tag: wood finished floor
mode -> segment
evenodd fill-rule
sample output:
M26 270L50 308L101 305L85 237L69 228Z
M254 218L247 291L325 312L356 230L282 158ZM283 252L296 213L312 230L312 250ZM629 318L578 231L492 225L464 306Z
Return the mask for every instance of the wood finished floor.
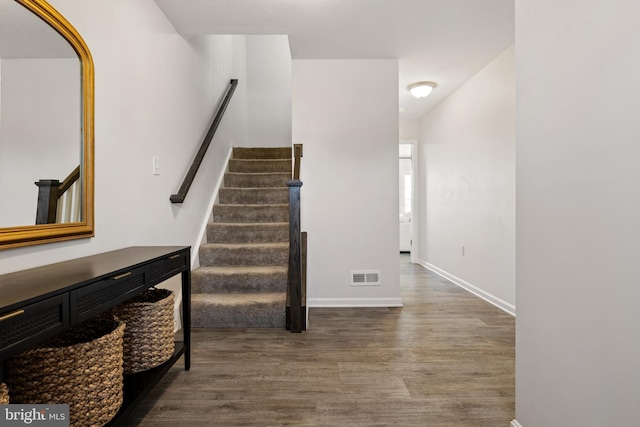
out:
M309 330L301 335L275 330L246 329L236 330L202 329L193 331L192 368L184 372L181 362L175 365L125 422L129 426L356 426L507 427L514 417L515 395L514 367L515 349L515 322L514 318L420 266L410 264L408 255L400 255L403 308L326 309L314 308L310 310Z

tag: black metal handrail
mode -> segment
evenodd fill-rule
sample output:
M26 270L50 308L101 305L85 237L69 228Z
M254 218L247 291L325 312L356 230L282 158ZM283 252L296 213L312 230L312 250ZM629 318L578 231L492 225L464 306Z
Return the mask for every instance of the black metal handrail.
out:
M238 79L231 79L229 86L223 100L205 137L194 159L192 164L187 173L177 194L172 194L169 200L173 203L183 203L199 168L224 114L238 83Z

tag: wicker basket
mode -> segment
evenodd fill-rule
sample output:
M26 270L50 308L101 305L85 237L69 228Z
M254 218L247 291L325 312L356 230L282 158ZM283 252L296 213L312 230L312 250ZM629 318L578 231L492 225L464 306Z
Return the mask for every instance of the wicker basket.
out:
M125 373L134 373L150 369L159 365L170 359L175 350L174 335L174 294L171 290L151 288L113 309L112 313L127 325L124 337L124 360L123 364Z
M70 405L70 426L102 426L112 419L121 406L123 399L123 387L122 346L125 324L116 320L102 318L90 320L58 336L35 348L26 351L8 361L8 383L13 403L36 404L65 403Z
M0 404L8 404L9 402L9 398L8 389L5 383L0 383Z

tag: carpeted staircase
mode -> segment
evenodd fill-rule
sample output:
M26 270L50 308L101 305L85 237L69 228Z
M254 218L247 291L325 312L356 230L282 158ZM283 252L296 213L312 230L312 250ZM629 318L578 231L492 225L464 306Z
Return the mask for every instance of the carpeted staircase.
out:
M206 243L199 248L200 267L192 271L192 327L234 328L285 327L285 315L288 253L288 189L285 183L291 179L291 147L272 148L234 148L213 212L213 222L208 225Z

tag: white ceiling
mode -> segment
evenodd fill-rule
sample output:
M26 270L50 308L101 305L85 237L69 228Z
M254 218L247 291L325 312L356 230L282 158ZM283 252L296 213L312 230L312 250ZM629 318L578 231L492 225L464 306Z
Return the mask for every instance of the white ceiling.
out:
M400 113L400 118L419 118L514 43L514 0L155 0L178 31L185 36L209 34L288 34L293 59L384 59L397 58L399 62L399 106L408 110ZM439 85L428 98L419 100L412 97L405 88L411 83L424 80L434 81Z

